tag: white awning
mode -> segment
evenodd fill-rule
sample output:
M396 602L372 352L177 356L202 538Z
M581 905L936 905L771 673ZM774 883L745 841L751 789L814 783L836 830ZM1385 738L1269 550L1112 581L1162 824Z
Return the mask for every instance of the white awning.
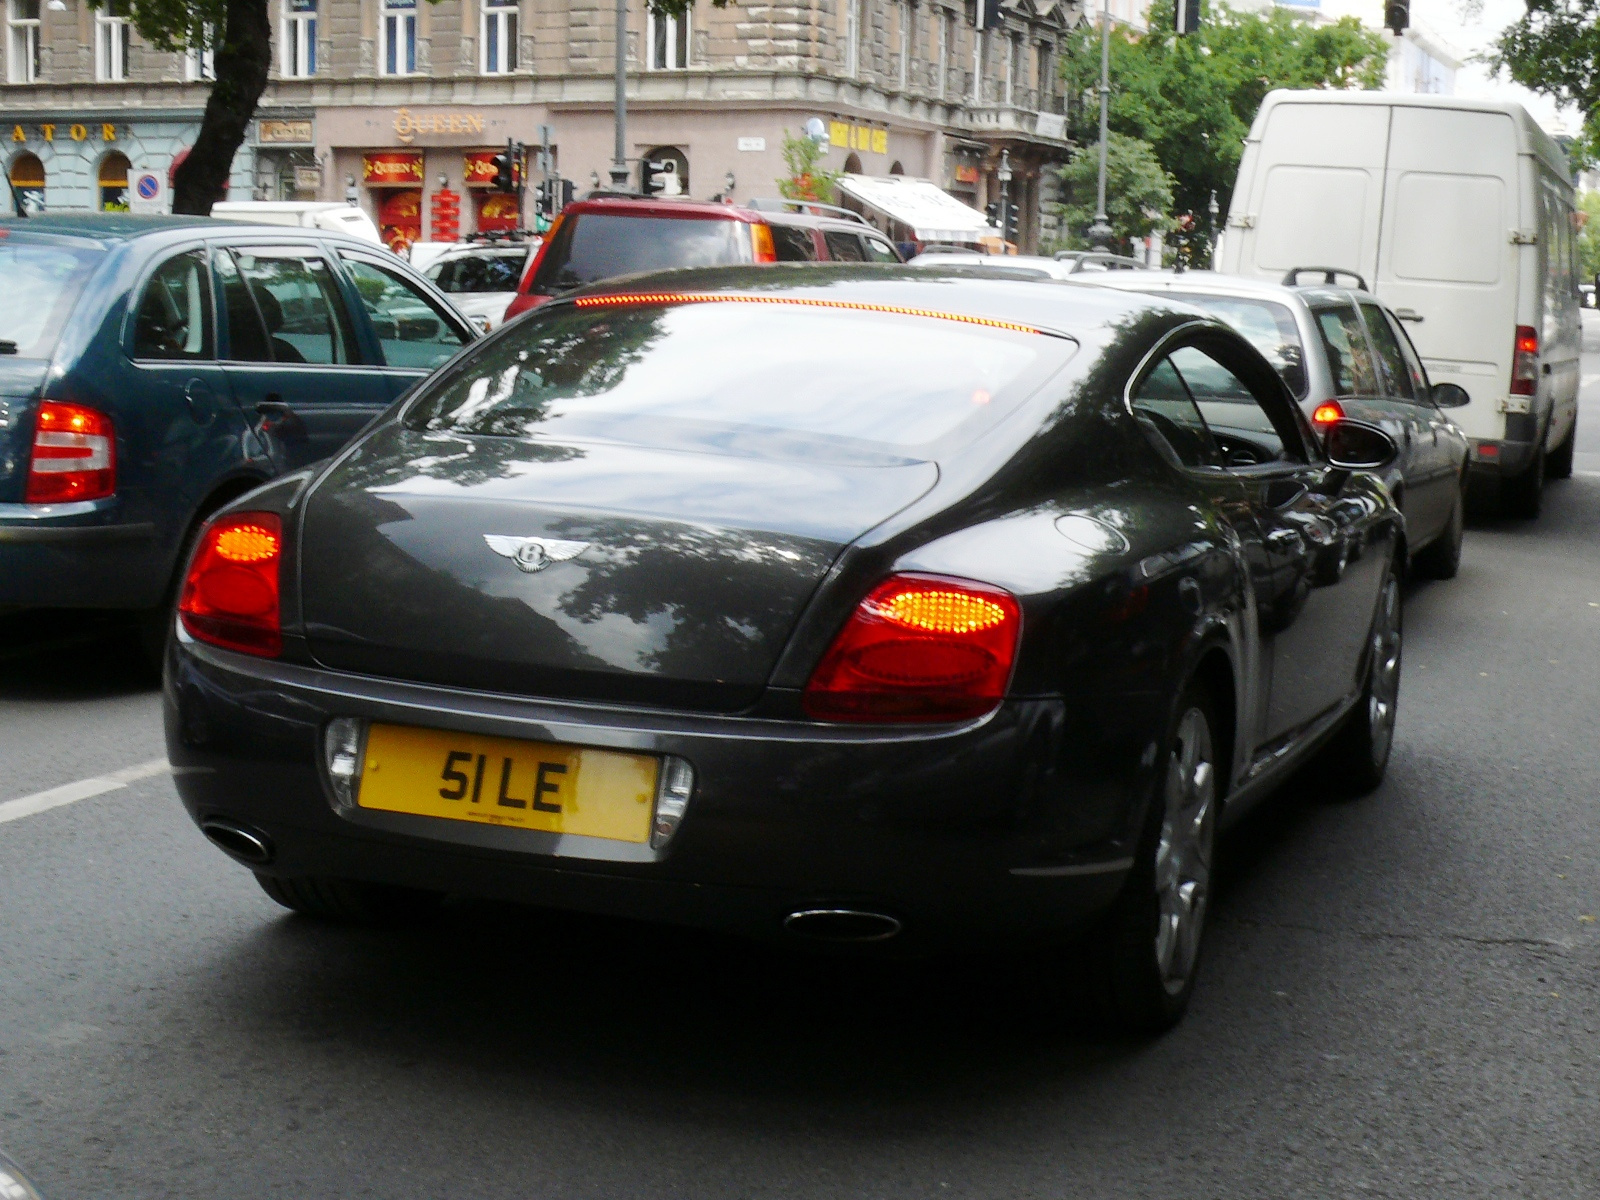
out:
M838 181L839 190L875 212L911 228L917 241L978 244L982 239L1000 237L1000 230L989 222L983 213L966 205L930 181L903 176L873 176L845 174Z

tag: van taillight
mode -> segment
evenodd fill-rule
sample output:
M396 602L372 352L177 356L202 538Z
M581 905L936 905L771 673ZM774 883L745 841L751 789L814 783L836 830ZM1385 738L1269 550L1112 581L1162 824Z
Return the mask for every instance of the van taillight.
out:
M276 513L240 512L217 518L203 530L185 579L178 609L185 630L198 640L255 655L273 657L281 653L280 600L280 571L282 555L282 522Z
M805 689L802 702L806 714L816 720L854 722L943 722L973 719L998 707L1009 683L1021 628L1020 605L1010 593L981 583L903 573L880 584L862 600L819 663Z
M1530 396L1536 394L1539 363L1539 349L1537 332L1533 327L1517 325L1510 388L1510 394Z
M29 504L53 504L100 499L115 494L115 434L111 418L97 410L74 404L44 400L38 409L30 468L23 499Z

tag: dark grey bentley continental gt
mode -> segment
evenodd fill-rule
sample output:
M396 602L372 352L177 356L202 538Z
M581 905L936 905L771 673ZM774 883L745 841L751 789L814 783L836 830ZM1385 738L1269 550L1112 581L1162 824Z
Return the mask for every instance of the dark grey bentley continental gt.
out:
M1195 308L1103 289L863 266L698 270L634 278L568 294L466 349L333 459L241 498L205 526L190 559L166 667L166 731L180 793L195 822L283 905L309 915L377 920L418 912L445 894L482 896L796 938L921 947L1024 941L1070 946L1106 1015L1132 1029L1162 1029L1185 1009L1200 956L1216 833L1316 752L1352 791L1376 787L1388 757L1400 676L1402 519L1375 475L1396 450L1382 431L1347 421L1319 441L1267 362L1231 329Z

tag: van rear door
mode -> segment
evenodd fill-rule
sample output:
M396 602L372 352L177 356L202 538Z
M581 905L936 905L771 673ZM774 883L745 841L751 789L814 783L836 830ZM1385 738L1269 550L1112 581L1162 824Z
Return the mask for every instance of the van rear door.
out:
M1473 400L1468 408L1453 410L1450 416L1474 439L1500 439L1506 428L1499 404L1508 391L1517 313L1519 247L1511 242L1514 229L1538 229L1537 214L1523 214L1517 138L1512 118L1505 113L1397 106L1392 111L1382 227L1374 291L1404 321L1433 381L1459 383Z
M1246 151L1249 162L1241 166L1241 181L1249 170L1248 195L1243 207L1235 196L1231 224L1244 226L1228 235L1239 240L1239 259L1222 267L1278 281L1292 268L1306 266L1339 267L1371 278L1378 240L1389 115L1387 105L1285 102L1272 105L1266 114L1260 142Z

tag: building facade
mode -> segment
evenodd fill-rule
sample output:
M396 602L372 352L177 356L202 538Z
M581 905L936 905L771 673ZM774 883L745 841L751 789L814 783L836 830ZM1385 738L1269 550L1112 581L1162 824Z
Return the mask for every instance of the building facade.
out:
M772 197L785 170L781 142L818 117L829 132L828 169L929 178L978 209L999 198L1002 151L1012 173L1007 195L1019 208L1017 238L1027 248L1055 235L1056 168L1066 157L1057 43L1081 13L1061 0L1001 0L1002 26L978 33L965 5L935 0L733 0L724 9L699 0L684 18L665 18L630 0L626 38L628 69L627 157L635 183L641 158L671 163L674 185L691 196ZM438 193L459 194L462 232L516 225L516 204L493 192L491 158L511 138L537 149L547 127L555 170L583 191L608 182L613 149L614 4L602 0L269 0L274 20L275 70L234 168L229 198L355 200L397 241L431 237ZM129 201L129 178L149 173L165 179L193 140L210 85L208 55L162 53L143 43L116 5L93 10L82 0L2 0L7 18L0 119L9 176L26 203L53 209L115 208Z

